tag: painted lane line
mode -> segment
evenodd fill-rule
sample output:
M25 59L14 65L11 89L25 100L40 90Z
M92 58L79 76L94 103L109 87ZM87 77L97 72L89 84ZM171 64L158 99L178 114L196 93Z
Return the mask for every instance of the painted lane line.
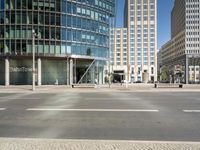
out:
M183 112L192 113L200 113L200 110L183 110Z
M8 108L0 108L0 111L6 110Z
M159 112L159 110L147 109L55 109L39 108L29 108L25 110L28 111L65 111L80 112Z
M142 100L139 98L87 98L84 100L105 100L106 101L111 100L124 101L138 100Z
M41 98L2 98L1 96L0 100L3 100L1 99L6 100L41 100Z

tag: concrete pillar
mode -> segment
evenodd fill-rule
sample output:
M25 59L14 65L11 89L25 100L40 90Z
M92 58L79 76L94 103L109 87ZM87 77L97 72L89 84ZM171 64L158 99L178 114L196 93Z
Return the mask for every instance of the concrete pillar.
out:
M37 78L38 82L38 86L41 86L41 79L42 73L41 62L41 58L38 58L37 63L38 65L37 70L37 74L38 80Z
M69 66L70 70L70 80L69 78L70 82L70 85L74 84L73 83L73 59L70 59L70 68Z
M5 60L5 86L9 86L10 84L10 73L9 69L10 67L9 60L7 57Z
M151 67L152 66L148 65L148 72L147 70L148 75L148 79L150 82L151 78Z
M189 82L189 69L188 56L186 54L185 65L185 84L188 84Z
M196 64L194 64L194 83L196 83Z
M200 65L198 65L199 69L199 78L198 82L200 83Z
M134 80L136 83L138 74L138 69L136 65L134 67Z
M145 72L143 72L142 75L142 80L144 83L148 83L149 79L149 75L150 77L149 73Z
M66 65L67 73L67 85L70 85L70 67L69 63L70 65L69 58L67 58L67 67Z
M77 76L76 72L77 64L77 59L74 59L74 70L72 71L74 71L73 75L74 73L73 80L74 82L72 83L77 83Z
M102 68L99 72L99 84L103 84L103 71Z
M157 71L158 73L157 69L157 65L155 65L154 72L154 81L158 81L158 74Z

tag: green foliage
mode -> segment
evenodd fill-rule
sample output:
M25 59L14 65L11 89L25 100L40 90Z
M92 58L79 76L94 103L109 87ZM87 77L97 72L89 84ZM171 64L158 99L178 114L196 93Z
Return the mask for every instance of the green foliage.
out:
M169 80L170 76L170 71L168 67L164 66L162 69L162 71L160 75L161 79L161 81L169 81L170 79Z

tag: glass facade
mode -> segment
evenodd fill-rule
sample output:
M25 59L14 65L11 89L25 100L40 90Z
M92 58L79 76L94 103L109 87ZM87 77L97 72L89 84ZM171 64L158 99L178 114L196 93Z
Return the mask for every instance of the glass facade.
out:
M19 80L19 84L23 84L20 78L26 78L24 85L25 84L31 84L31 72L27 72L22 75L14 74L11 67L16 64L22 64L17 67L26 68L29 63L28 69L31 67L32 45L33 47L32 38L32 30L35 30L37 36L35 40L35 48L36 58L42 58L42 84L54 84L55 80L59 80L59 83L66 84L67 76L66 61L62 61L58 62L59 59L64 59L68 58L77 59L83 59L98 60L105 60L108 58L109 46L109 38L110 18L115 16L115 0L0 0L0 58L3 58L2 63L4 58L13 59L17 59L14 63L10 60L10 82ZM20 62L20 58L29 60ZM46 74L51 74L47 79ZM56 57L56 61L52 60ZM76 65L74 70L77 70ZM49 57L52 59L48 61ZM73 78L78 78L77 76Z
M33 28L37 32L36 47L36 51L37 55L59 55L63 56L70 55L82 55L100 57L107 57L109 44L109 20L110 16L114 15L114 0L75 0L71 1L63 0L15 0L0 0L0 55L27 55L32 53L32 32Z
M17 85L32 84L32 61L28 59L11 59L10 62L10 84L12 85L14 85L12 84Z

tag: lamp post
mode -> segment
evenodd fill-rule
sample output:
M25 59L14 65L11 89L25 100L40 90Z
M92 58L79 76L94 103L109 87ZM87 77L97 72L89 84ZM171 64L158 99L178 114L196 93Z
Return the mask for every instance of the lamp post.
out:
M33 58L31 59L33 59L32 63L33 61L32 68L32 89L34 92L35 88L35 39L36 35L35 30L32 30L32 54Z

